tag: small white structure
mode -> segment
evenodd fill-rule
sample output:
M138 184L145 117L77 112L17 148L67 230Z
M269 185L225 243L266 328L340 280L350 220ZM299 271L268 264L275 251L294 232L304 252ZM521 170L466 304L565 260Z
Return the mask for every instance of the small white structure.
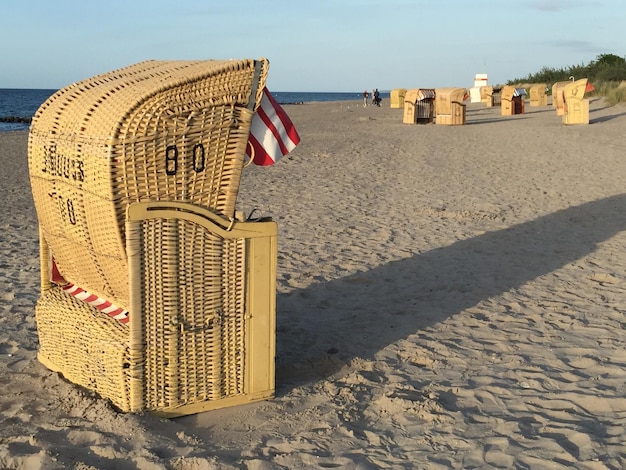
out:
M488 75L486 74L476 74L474 80L474 87L488 86Z
M480 88L488 85L488 74L476 74L474 79L474 83L473 87L469 89L470 95L470 103L477 103L481 102L481 97Z

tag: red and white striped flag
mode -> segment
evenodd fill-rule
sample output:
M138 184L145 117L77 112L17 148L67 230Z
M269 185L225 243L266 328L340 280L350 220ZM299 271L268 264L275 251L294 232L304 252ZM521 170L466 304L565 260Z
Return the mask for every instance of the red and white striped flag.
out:
M300 138L293 124L283 109L265 87L261 102L252 120L248 146L246 153L248 157L252 159L254 164L262 166L268 166L274 164L278 159L292 151L300 143Z

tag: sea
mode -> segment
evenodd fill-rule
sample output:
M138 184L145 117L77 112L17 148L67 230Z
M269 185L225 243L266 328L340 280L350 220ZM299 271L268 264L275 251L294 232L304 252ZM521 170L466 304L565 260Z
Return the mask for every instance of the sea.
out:
M52 95L58 90L52 89L0 89L0 132L26 130L30 127L29 121L34 115L39 107ZM319 102L361 100L364 92L272 92L273 97L281 104L301 104L311 102ZM383 100L389 98L389 92L381 91L380 95Z

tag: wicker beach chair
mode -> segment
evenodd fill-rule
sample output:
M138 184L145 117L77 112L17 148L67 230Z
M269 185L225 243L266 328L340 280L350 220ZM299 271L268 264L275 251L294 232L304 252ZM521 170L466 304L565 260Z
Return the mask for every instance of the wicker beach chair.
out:
M411 89L406 92L404 98L404 106L403 123L410 124L419 124L432 123L434 118L435 100L435 89Z
M486 104L486 107L493 107L494 103L494 99L493 97L494 91L494 87L492 86L486 85L480 87L480 95L481 99L480 100L481 102Z
M467 90L463 88L439 88L435 90L435 123L442 125L464 125L466 122L466 107L463 103Z
M565 87L569 85L572 81L561 81L559 82L555 82L552 87L552 106L555 108L557 116L563 116L565 113L565 104L563 92Z
M274 222L245 222L235 216L235 206L251 122L264 88L268 65L266 60L234 60L226 61L148 61L82 81L60 90L43 104L33 119L29 139L29 167L33 196L40 226L42 292L36 308L41 363L108 399L122 411L147 410L170 417L271 397L274 389L274 339L276 248L277 227ZM91 296L86 300L71 294L68 286L79 286Z
M548 103L546 91L548 85L544 83L540 83L538 84L532 84L529 88L529 105L532 107L538 107L547 106Z
M508 116L520 114L524 114L525 108L525 102L524 97L526 94L525 88L510 86L503 86L501 94L501 116Z
M404 99L407 89L403 88L399 88L397 89L392 89L390 92L390 107L398 109L404 107Z
M564 112L562 118L563 124L589 124L589 99L584 97L587 91L591 91L595 88L589 84L587 78L583 78L569 83L563 87Z

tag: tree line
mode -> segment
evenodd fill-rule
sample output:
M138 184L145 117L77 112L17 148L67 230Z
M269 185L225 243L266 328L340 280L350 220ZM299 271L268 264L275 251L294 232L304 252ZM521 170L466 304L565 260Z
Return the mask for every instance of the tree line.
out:
M587 78L592 82L618 82L626 80L626 59L614 54L600 54L596 58L585 65L575 65L567 67L557 68L544 67L539 71L526 77L511 80L506 84L525 83L543 83L552 84L559 81L564 81L571 80L571 77L577 78Z
M626 58L612 54L601 54L587 64L575 65L567 67L557 68L544 67L539 71L526 77L509 80L506 84L511 85L523 83L546 83L548 87L548 93L550 93L552 85L557 82L587 78L594 86L596 90L591 93L596 96L603 96L610 105L626 101Z

